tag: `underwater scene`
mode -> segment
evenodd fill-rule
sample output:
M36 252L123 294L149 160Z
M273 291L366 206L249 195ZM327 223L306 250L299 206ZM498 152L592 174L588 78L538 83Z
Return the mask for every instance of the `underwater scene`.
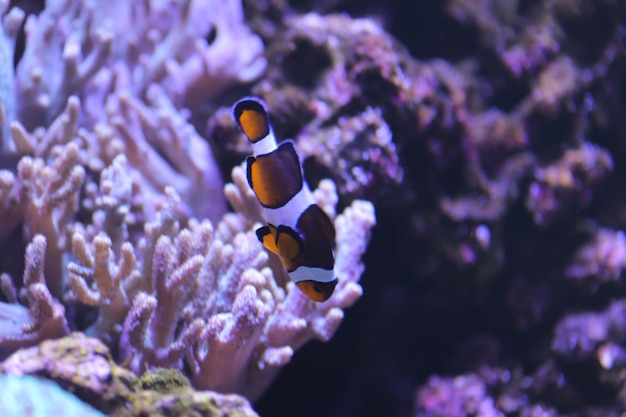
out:
M626 415L626 2L619 0L0 0L0 416L447 417L617 417Z

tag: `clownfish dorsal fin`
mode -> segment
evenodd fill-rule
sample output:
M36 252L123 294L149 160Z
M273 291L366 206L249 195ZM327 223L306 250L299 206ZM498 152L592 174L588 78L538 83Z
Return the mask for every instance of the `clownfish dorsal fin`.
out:
M233 111L233 116L242 131L246 136L250 142L255 143L266 137L270 132L270 124L267 110L264 103L259 99L248 97L238 101L235 105Z

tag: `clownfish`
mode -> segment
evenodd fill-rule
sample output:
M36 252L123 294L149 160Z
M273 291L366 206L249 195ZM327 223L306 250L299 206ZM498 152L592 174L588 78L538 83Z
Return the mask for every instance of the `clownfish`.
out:
M314 301L323 302L330 298L337 283L334 271L334 260L333 247L335 239L335 230L332 222L322 209L317 205L307 184L304 180L300 161L292 141L284 141L278 145L270 123L266 105L260 98L246 97L235 103L233 110L233 118L252 146L254 155L247 158L247 181L262 207L266 224L256 230L256 235L265 248L279 257L290 278L303 293Z

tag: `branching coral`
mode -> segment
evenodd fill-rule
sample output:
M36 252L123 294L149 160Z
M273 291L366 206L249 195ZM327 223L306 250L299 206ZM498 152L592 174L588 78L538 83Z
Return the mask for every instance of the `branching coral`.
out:
M119 333L119 328L128 310L128 300L126 287L131 286L139 278L135 267L136 263L132 245L127 241L120 248L120 259L116 262L111 239L105 234L100 234L95 237L89 246L81 233L75 233L72 242L73 252L77 258L77 262L70 262L67 266L70 286L80 302L90 306L97 306L101 308L97 321L91 329L92 333L109 342L115 339L114 335Z
M286 281L282 267L276 262L272 270L268 255L256 239L254 218L259 209L257 200L250 193L241 168L236 168L232 174L239 186L230 185L228 194L235 207L247 207L250 220L242 214L229 214L215 228L208 220L200 221L187 217L181 200L172 187L166 190L167 199L154 221L145 224L143 233L136 243L126 240L117 248L107 233L122 237L123 221L112 222L115 227L104 227L106 215L123 218L128 213L126 204L120 204L121 213L110 213L111 201L128 202L128 189L119 193L106 182L119 180L119 166L114 165L104 170L99 190L102 213L94 216L92 224L84 228L73 228L72 245L74 260L67 264L70 292L64 298L64 302L98 308L97 318L86 331L119 348L120 357L136 373L159 366L191 369L190 377L197 388L240 392L252 397L260 395L281 366L289 362L295 350L311 339L330 340L343 317L342 309L353 304L362 292L357 282L363 270L360 258L365 249L374 220L371 203L356 201L334 220L337 233L336 271L340 282L331 300L323 304L313 303ZM29 300L29 310L18 305L0 304L8 313L17 310L26 319L33 316L32 323L20 331L14 330L4 347L24 345L48 336L59 336L68 332L62 305L47 292L47 286L42 283L45 254L45 239L40 236L35 238L26 260L28 266L41 272L27 274L24 281ZM325 180L314 193L320 205L334 217L334 206L337 200L333 183ZM5 275L3 285L7 300L14 300L16 291ZM44 323L51 334L27 336L41 328ZM124 164L121 156L115 164Z
M2 125L0 143L2 144L0 148L4 154L13 150L9 129L10 122L16 118L16 98L14 88L15 76L13 72L13 59L15 52L15 44L18 32L24 18L24 12L18 8L12 8L8 11L9 1L3 0L0 4L0 10L2 13L2 28L0 34L0 76L0 89L3 93L0 102L0 124Z
M70 96L77 93L84 88L89 80L107 60L111 52L112 35L101 30L92 38L86 29L90 22L90 16L87 8L81 7L81 2L69 0L53 1L39 16L32 15L27 18L25 29L28 39L22 59L16 73L17 95L22 98L18 104L18 117L29 129L51 123L61 110Z
M66 232L65 228L78 209L78 192L85 175L83 167L78 164L78 150L75 144L70 144L58 150L58 155L52 166L45 166L43 159L24 157L18 165L19 191L27 235L32 236L37 233L43 234L49 242L45 266L48 279L48 287L57 298L63 293L63 274L61 270L62 253L67 249Z
M23 279L24 287L22 293L28 306L26 307L16 302L16 292L9 276L2 275L2 289L10 303L0 303L0 349L14 349L18 347L33 344L46 339L57 338L65 335L70 331L65 317L65 310L62 304L54 298L48 289L44 273L44 265L46 257L46 238L41 235L36 235L28 246L26 252L26 266Z
M105 341L118 360L138 375L155 367L168 367L185 371L196 388L241 393L256 399L297 350L310 339L329 340L343 318L343 309L353 304L363 292L357 281L364 269L360 260L375 222L373 206L367 201L353 201L342 214L336 215L337 194L333 182L322 181L314 197L334 221L337 232L336 272L339 280L334 296L325 304L316 304L302 296L288 280L280 262L267 254L254 233L260 219L258 202L250 191L241 167L233 171L233 183L224 187L210 146L190 121L201 116L200 105L233 83L254 81L266 67L261 40L244 25L240 2L205 0L112 2L58 0L47 2L44 11L25 20L26 43L15 73L0 74L3 123L2 149L9 169L0 171L0 243L5 249L2 261L22 249L19 238L27 241L23 281L19 282L6 273L0 275L0 348L4 352L68 334L70 327ZM368 132L381 148L393 148L381 114L372 110L351 123ZM16 8L4 15L4 33L0 34L0 62L5 51L12 54L15 32L24 15ZM23 266L13 259L6 262L11 272ZM227 197L235 211L224 215Z
M148 212L160 201L159 194L165 186L174 186L194 215L218 220L225 210L221 193L222 183L210 147L189 122L190 111L234 83L252 81L266 69L261 41L244 25L240 2L201 0L154 1L101 3L96 1L57 0L48 2L41 14L27 17L25 49L16 69L14 82L10 71L1 83L4 113L3 150L47 158L54 145L76 142L81 152L81 163L98 172L124 152L137 174L134 180L142 186ZM13 57L13 41L24 14L14 7L6 16L4 48ZM197 190L201 190L214 197L206 199ZM240 48L229 47L235 41Z
M231 83L253 80L265 69L265 61L260 56L263 49L259 39L242 25L241 2L182 0L170 2L144 0L139 2L116 1L105 4L95 1L59 0L49 3L40 16L29 16L26 25L27 44L17 72L18 95L27 98L19 104L20 121L28 120L27 128L49 123L58 114L69 96L93 89L102 99L106 93L128 91L131 95L140 97L152 83L166 84L168 94L179 106L192 91L196 100L209 98ZM214 30L218 35L210 45L205 39ZM230 47L233 42L237 43L245 53Z
M136 201L138 197L133 177L126 172L130 169L127 159L124 155L118 155L108 167L102 170L100 177L100 182L99 186L92 182L85 186L86 196L83 200L83 208L93 212L92 223L82 233L92 237L96 236L99 232L104 232L111 239L112 249L115 254L120 254L123 243L130 237L129 228L138 223L142 210L140 202Z
M17 177L7 171L2 171L2 207L6 216L3 220L1 236L6 238L18 224L23 223L25 235L30 239L38 234L44 235L48 241L45 265L47 284L53 295L60 297L64 288L64 279L62 269L62 254L68 247L66 229L78 210L79 190L83 182L85 174L84 168L79 164L79 150L73 142L65 146L55 148L51 155L53 162L49 165L41 158L23 157L17 167Z
M372 206L364 202L356 202L344 214L337 217L337 273L340 281L335 294L328 303L318 305L306 300L290 282L284 289L276 282L275 276L281 277L280 282L285 282L281 265L273 271L268 266L268 257L259 244L249 222L239 215L230 215L214 229L208 222L189 221L187 228L178 229L183 220L166 216L147 227L144 249L152 253L143 260L152 259L151 273L144 269L144 278L151 276L152 288L145 288L135 296L124 326L122 347L131 360L131 367L138 371L147 366L179 366L183 355L192 373L192 379L197 387L240 392L254 398L259 395L271 380L277 369L289 361L294 351L310 339L329 340L343 316L341 309L352 304L362 294L357 282L362 270L359 260L374 221ZM256 199L248 194L247 183L241 190L230 188L230 193L249 206L257 204ZM149 237L154 235L150 230L162 231L156 243ZM163 212L181 214L180 210L171 206ZM232 175L238 179L243 173L238 167ZM322 198L335 191L331 187L330 191L317 193Z
M22 222L27 240L39 233L45 235L48 243L46 273L49 289L56 298L62 298L66 281L62 267L74 231L87 232L87 242L101 231L109 234L114 252L118 255L131 227L154 215L164 200L162 190L168 186L174 187L182 197L188 213L218 220L225 208L217 167L209 146L188 121L189 113L180 108L185 94L156 86L156 81L171 86L171 77L165 68L175 64L185 65L200 56L220 62L206 63L223 69L221 60L238 63L227 68L243 75L239 78L231 73L198 69L195 76L198 82L207 77L222 88L231 83L256 77L264 67L259 39L243 26L240 3L236 2L204 1L117 3L104 7L102 3L59 0L48 3L42 13L27 18L25 50L17 66L15 79L10 71L2 77L3 123L3 151L23 156L17 165L17 174L2 170L0 181L3 220L0 233L3 243ZM214 26L230 26L219 31L221 43L236 39L256 45L240 58L233 48L216 50L203 39ZM3 49L13 57L13 42L24 13L13 7L4 17ZM94 211L94 224L86 228L75 219L80 210ZM116 169L115 191L108 189L114 168L102 171L109 164ZM210 99L209 93L194 87L195 98ZM215 20L197 19L198 13L211 12ZM79 191L84 184L87 197L79 207ZM95 186L99 174L103 177L100 192ZM167 35L168 42L158 43L158 39ZM121 169L130 171L131 175L119 174ZM130 24L133 19L138 19L139 25ZM168 29L175 22L176 31ZM140 59L125 60L133 55ZM125 153L124 160L116 158Z
M140 100L121 93L118 102L110 100L107 104L112 123L123 143L124 153L133 167L142 173L143 187L160 190L167 186L173 186L190 207L190 211L201 216L209 216L216 220L225 208L219 202L207 197L221 194L221 183L216 180L220 175L208 144L183 117L178 113L163 89L153 84L146 93L147 105ZM206 194L198 193L202 189Z

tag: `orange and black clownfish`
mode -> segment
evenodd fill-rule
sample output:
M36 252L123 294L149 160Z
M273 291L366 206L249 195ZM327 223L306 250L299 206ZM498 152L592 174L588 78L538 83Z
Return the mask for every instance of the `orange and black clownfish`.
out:
M252 146L254 155L247 158L247 180L264 210L266 225L259 228L256 232L258 238L265 248L279 256L291 279L301 291L314 301L323 302L330 298L337 283L337 279L334 274L334 261L333 248L335 236L334 226L329 218L314 201L310 189L304 180L301 165L292 141L285 141L278 145L271 126L266 106L262 100L254 97L246 97L236 102L233 108L233 116L240 129L249 140Z

